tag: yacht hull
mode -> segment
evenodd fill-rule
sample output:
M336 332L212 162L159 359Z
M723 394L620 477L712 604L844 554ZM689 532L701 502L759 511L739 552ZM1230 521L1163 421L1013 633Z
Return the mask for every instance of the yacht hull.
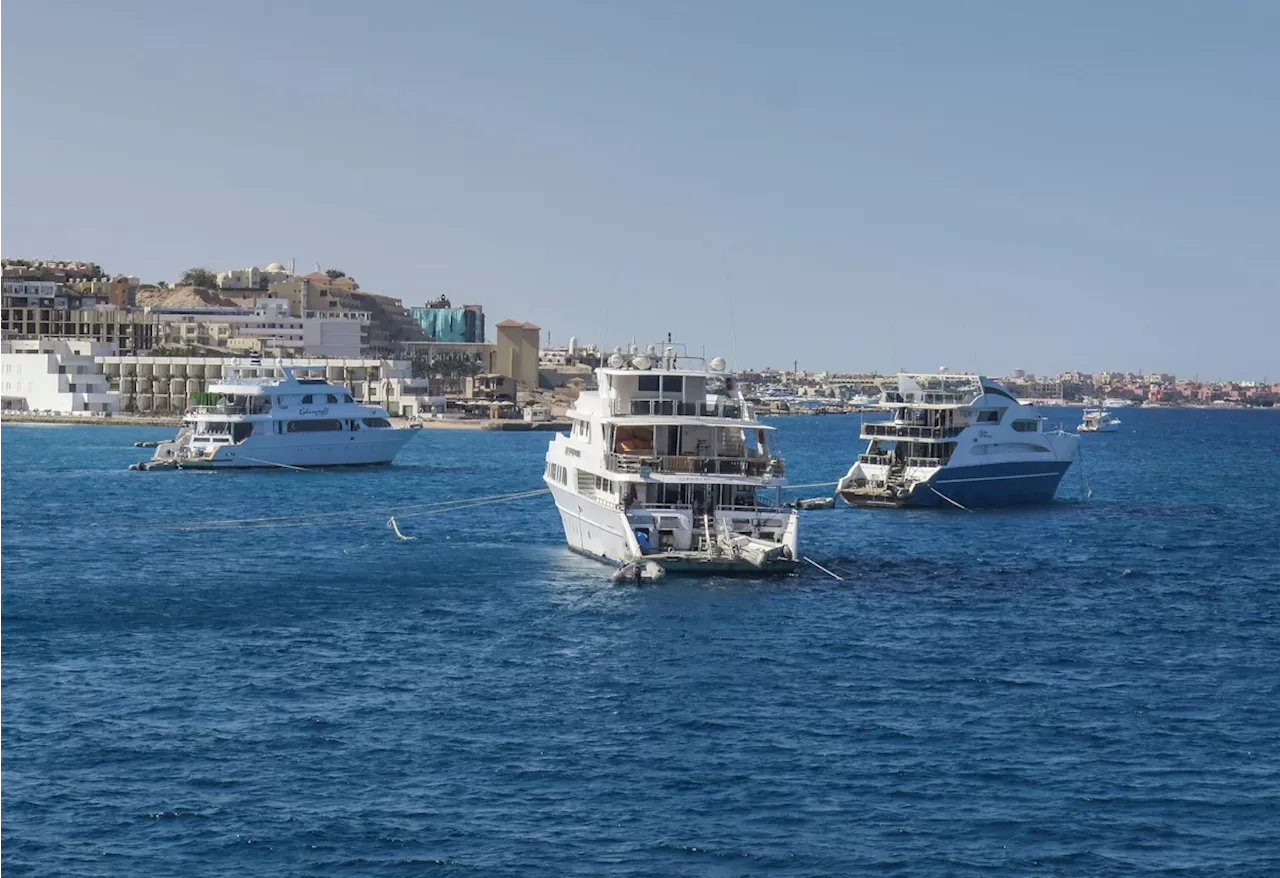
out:
M1052 501L1063 476L1072 463L1068 461L1033 461L941 468L925 480L914 483L910 488L894 492L875 492L864 489L841 488L837 493L849 505L867 507L923 507L960 505L968 508L1044 504Z
M791 572L798 563L794 549L796 524L790 512L785 510L772 510L760 517L778 533L790 533L780 544L788 547L783 557L772 558L760 567L743 559L709 555L691 549L638 553L632 530L633 524L626 511L618 506L602 504L548 481L548 485L560 515L568 548L576 553L613 566L621 566L641 559L658 563L667 573L692 575L735 574L755 575ZM733 512L721 517L732 517Z
M184 469L236 469L389 464L417 431L393 429L352 434L336 433L343 441L316 442L313 436L286 436L252 437L239 444L219 447L211 457L205 456L177 459L176 463Z

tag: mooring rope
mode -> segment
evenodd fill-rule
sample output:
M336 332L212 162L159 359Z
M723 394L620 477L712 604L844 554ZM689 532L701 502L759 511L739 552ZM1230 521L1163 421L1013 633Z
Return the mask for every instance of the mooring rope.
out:
M201 526L258 524L271 522L312 521L333 517L351 516L363 513L364 509L347 509L333 512L235 519L225 519L205 520L198 522ZM478 497L436 501L424 503L384 507L380 507L381 512L389 514L418 509L452 506L490 500L499 500L512 497L520 498L526 495L546 493L546 489L509 494L491 495ZM172 528L182 526L173 522L154 522L132 523L123 522L113 526L127 528Z
M236 530L333 526L386 520L389 509L371 510L358 514L360 510L349 510L343 513L320 513L312 517L298 516L255 519L126 524L118 525L124 527L187 531ZM451 501L440 501L437 508L400 515L400 519L441 514L452 511L526 499L550 493L547 488L479 498L467 498ZM413 507L399 507L404 508L420 508L424 503ZM346 518L334 517L347 514Z

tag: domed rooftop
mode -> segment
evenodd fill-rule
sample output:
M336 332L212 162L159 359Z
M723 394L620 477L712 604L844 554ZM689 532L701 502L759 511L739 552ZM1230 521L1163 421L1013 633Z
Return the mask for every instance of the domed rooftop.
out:
M266 271L271 272L282 272L286 270L283 265L277 262L273 262L267 266Z

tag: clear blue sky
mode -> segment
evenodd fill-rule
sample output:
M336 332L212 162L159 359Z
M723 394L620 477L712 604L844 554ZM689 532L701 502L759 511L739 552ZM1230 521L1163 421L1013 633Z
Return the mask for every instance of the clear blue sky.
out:
M171 280L190 265L219 270L297 258L299 267L342 267L368 288L417 304L434 295L483 304L492 322L508 317L540 323L557 343L580 338L612 342L674 335L732 359L740 365L894 369L1163 370L1206 377L1280 378L1280 2L804 2L469 0L465 2L79 2L11 0L3 5L3 255L94 259L110 271Z

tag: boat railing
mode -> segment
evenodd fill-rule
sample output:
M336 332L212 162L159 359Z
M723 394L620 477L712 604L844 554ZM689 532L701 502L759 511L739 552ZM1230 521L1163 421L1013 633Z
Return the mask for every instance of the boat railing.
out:
M957 393L926 390L922 392L911 392L905 393L895 390L885 390L881 396L881 405L919 405L942 406L963 406L972 403L979 393L975 390L966 391Z
M880 465L887 466L891 464L893 458L889 455L879 455L865 453L858 455L858 462L873 465Z
M910 457L905 460L906 467L933 468L943 466L946 461L938 458Z
M715 513L741 513L761 515L774 515L787 512L784 508L766 504L748 505L722 505L715 506ZM631 504L629 508L632 512L643 512L653 510L661 511L666 510L691 511L691 503L653 503L637 501Z
M605 458L606 467L616 472L637 473L643 469L664 474L716 475L750 476L756 477L785 475L785 461L775 458L735 458L680 456L650 456L607 454Z
M194 406L194 413L199 414L238 415L247 415L252 413L247 406L239 405L232 405L216 404L214 405L200 405Z
M960 435L966 427L925 427L879 423L863 424L862 433L862 438L915 439L930 439L937 440L954 438Z
M616 416L678 416L738 419L743 416L743 406L737 402L720 402L713 404L704 402L656 399L632 399L628 400L614 400L611 407L611 413Z

